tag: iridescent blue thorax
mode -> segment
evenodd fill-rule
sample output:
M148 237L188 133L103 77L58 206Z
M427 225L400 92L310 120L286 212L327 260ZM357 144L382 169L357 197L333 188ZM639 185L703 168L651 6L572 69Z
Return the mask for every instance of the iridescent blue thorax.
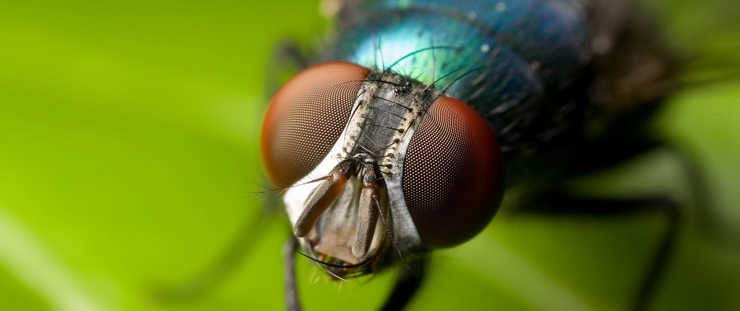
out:
M589 59L588 36L585 11L574 1L556 1L524 0L512 1L428 0L424 1L386 1L360 4L340 16L335 40L324 56L324 60L333 59L347 60L370 68L387 69L433 86L448 95L467 103L484 116L505 145L521 138L516 136L525 133L536 135L535 115L544 102L551 99L547 94L559 92L571 86Z

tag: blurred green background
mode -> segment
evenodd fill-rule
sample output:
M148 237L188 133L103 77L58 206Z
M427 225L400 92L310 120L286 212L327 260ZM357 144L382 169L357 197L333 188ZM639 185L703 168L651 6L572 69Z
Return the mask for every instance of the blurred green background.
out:
M268 198L258 158L257 136L266 97L264 91L276 40L297 37L305 43L320 36L326 27L315 0L283 2L221 1L46 1L0 2L0 310L270 310L282 308L282 243L289 233L286 219L265 219L244 262L211 293L188 304L160 304L151 299L152 290L187 280L218 257ZM411 307L415 310L484 309L509 310L625 310L665 224L658 215L616 217L605 220L508 216L504 212L481 236L462 246L436 255L428 281ZM655 126L671 142L694 157L707 177L719 223L711 239L690 218L667 276L652 306L661 310L740 310L740 217L738 184L740 180L740 82L730 80L684 90L671 100ZM306 260L299 260L299 287L307 310L376 310L389 289L394 272L347 283L331 282ZM584 189L629 194L657 191L676 193L690 206L685 176L671 153L663 149L580 184ZM738 37L728 37L713 48L722 51Z

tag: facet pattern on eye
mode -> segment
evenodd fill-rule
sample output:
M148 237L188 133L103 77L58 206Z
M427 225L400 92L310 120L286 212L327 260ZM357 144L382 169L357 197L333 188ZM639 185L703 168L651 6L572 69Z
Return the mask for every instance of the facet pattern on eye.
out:
M445 97L440 97L420 124L410 142L404 162L403 185L404 194L409 211L425 244L430 248L447 247L459 244L471 238L484 228L494 215L498 205L494 200L500 200L502 181L498 176L502 176L500 163L501 158L495 136L482 118L466 105L456 100Z
M307 69L291 80L278 91L271 102L263 124L262 135L262 158L269 178L277 187L288 187L312 171L327 155L340 136L350 117L352 108L363 80L367 73L367 69L353 64L337 62L318 65Z

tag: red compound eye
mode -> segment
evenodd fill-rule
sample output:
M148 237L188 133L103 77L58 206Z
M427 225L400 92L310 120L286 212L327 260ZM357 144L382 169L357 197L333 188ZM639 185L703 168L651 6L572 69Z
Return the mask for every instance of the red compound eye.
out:
M443 96L437 99L421 122L413 135L409 144L404 162L402 185L407 206L423 242L428 248L443 248L460 244L472 238L485 228L496 212L503 196L503 174L500 147L494 134L483 118L470 107L455 99Z
M330 62L317 65L304 70L280 88L271 101L263 121L261 137L261 155L264 167L270 180L278 187L288 187L312 171L327 155L349 121L351 111L361 85L368 72L366 68L346 62Z

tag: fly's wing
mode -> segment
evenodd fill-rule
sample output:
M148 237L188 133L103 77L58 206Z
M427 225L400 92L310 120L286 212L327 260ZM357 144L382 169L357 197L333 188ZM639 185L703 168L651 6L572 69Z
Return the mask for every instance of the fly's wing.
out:
M650 0L644 4L649 10L654 12L660 22L666 37L673 48L681 53L683 64L682 81L689 85L704 83L740 76L740 60L737 56L740 52L740 18L740 2L733 0L694 1L684 0L673 1L665 0Z
M591 0L583 2L588 14L591 37L591 62L589 66L590 75L585 83L586 110L574 109L561 105L558 100L542 107L538 113L539 121L535 136L547 138L536 142L539 146L538 150L548 150L547 144L555 146L564 139L574 138L588 149L596 144L609 146L612 142L629 142L635 145L635 150L646 149L659 143L660 137L652 137L648 126L663 101L680 89L740 76L740 64L736 55L740 54L740 44L736 37L740 31L740 3L727 0L705 1L678 1L658 0L644 1L622 0ZM565 126L569 127L560 135L550 135ZM553 119L549 115L563 115L563 119Z
M740 44L736 38L740 28L736 16L740 16L740 4L724 0L718 0L713 2L652 0L648 2L640 2L625 0L592 0L587 6L592 30L592 42L593 57L591 65L593 74L588 89L588 103L594 112L584 119L585 150L598 149L608 146L629 144L633 150L646 150L661 143L664 138L655 136L655 131L648 126L664 100L679 90L740 76L740 64L736 55L740 54Z
M591 46L593 53L592 68L594 75L590 88L589 100L591 104L609 114L633 111L640 108L644 105L657 102L657 100L675 90L674 74L679 64L672 52L660 35L653 18L637 8L633 1L625 0L595 0L589 3L588 12L592 29Z
M591 91L591 102L610 113L620 113L634 111L663 97L682 87L738 75L737 54L740 50L740 41L736 38L740 30L740 24L735 18L740 15L740 2L727 0L703 1L676 1L656 0L639 2L627 0L593 0L588 4L593 36L592 47L594 54L593 64L596 74Z

